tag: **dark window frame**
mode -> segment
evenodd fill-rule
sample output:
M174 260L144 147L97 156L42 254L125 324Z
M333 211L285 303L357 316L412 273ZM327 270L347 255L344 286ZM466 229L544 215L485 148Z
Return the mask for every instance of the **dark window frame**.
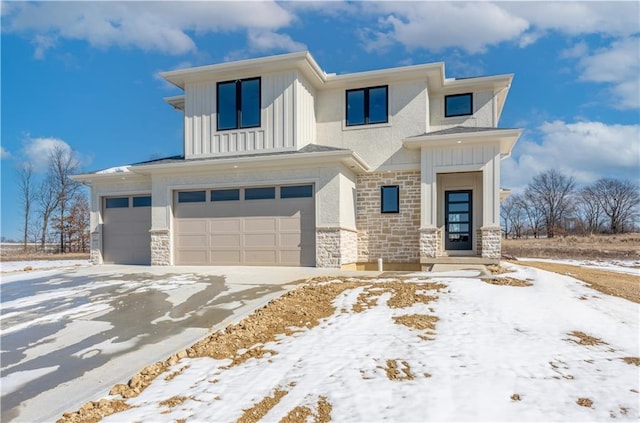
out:
M268 200L276 198L276 186L269 186L267 187L252 187L244 189L244 201L259 200ZM266 193L269 192L273 196L264 197L259 194L257 193ZM258 195L254 196L254 194L258 194Z
M301 185L296 185L280 186L280 199L299 198L313 198L313 184L299 184Z
M380 86L364 87L365 88L350 89L345 91L345 123L347 127L381 124L389 123L389 85L378 85ZM370 90L385 88L385 120L383 121L370 122ZM362 91L363 90L364 96L364 103L363 107L364 111L364 123L349 123L349 93Z
M261 81L261 77L253 77L251 78L247 78L235 80L221 81L216 84L216 131L222 131L261 127L261 112L262 108ZM255 81L256 79L258 82L258 108L257 113L258 121L256 125L242 125L242 82ZM235 84L236 116L235 127L230 127L220 128L220 86L227 84Z
M109 209L114 208L128 208L130 207L130 203L129 196L120 196L116 197L109 197L105 198L105 208ZM121 204L121 200L126 200L126 206Z
M229 188L227 189L215 189L211 190L210 195L210 202L236 201L240 201L240 189L236 188ZM215 198L216 194L213 193L217 193L221 195L221 197ZM232 193L237 194L233 196L228 196Z
M193 203L201 203L206 202L206 190L194 190L192 191L178 191L177 198L178 203L182 204ZM190 198L192 199L187 198L181 199L181 194L194 194L197 193L203 193L203 198L202 200L198 199Z
M400 207L399 209L400 201L400 192L399 185L385 185L381 187L380 208L382 214L395 214L400 213ZM385 192L391 190L395 193L396 199L394 207L389 209L385 207Z
M473 115L473 93L463 93L461 94L445 95L444 103L445 109L445 113L444 111L445 118L452 117L466 116ZM457 98L459 97L469 97L469 112L467 113L450 114L448 109L449 109L447 100L450 98Z
M137 196L133 196L132 199L132 206L133 208L146 207L151 207L152 205L151 195L139 195Z

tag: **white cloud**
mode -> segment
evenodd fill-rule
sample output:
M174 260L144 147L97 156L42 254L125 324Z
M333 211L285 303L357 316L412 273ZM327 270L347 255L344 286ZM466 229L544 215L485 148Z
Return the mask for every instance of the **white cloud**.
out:
M49 157L52 151L56 148L60 148L67 153L73 154L72 148L64 141L58 138L48 137L42 137L40 138L27 138L24 142L22 152L25 157L26 161L32 164L34 172L39 173L43 173L47 171Z
M591 121L568 123L562 121L544 122L533 134L525 134L515 147L513 156L503 162L502 173L502 185L517 191L523 189L535 174L551 169L557 169L564 173L575 177L578 184L587 184L605 176L634 180L638 180L638 170L640 166L640 125L608 125L604 123ZM532 135L540 137L536 140L532 139Z
M5 149L4 147L0 146L0 159L3 159L11 157L11 156L10 152Z
M480 2L467 3L455 2L366 2L361 5L366 12L383 15L379 21L379 30L369 33L365 48L370 51L389 46L393 40L404 45L409 49L422 48L437 51L450 47L459 47L470 53L483 53L487 47L504 41L518 39L529 26L527 21L511 14L495 4Z
M32 34L32 41L36 46L35 57L42 57L45 51L55 46L56 40L60 38L86 40L93 46L106 48L112 46L131 47L171 54L181 54L196 51L197 47L189 32L201 33L241 30L252 30L273 31L290 24L295 17L288 11L274 2L198 2L175 1L171 2L63 2L13 3L3 13L3 31Z
M614 107L622 109L636 108L640 107L640 37L630 37L612 43L610 47L598 51L591 55L583 56L579 61L579 67L581 71L580 79L584 81L614 84L611 90L613 94Z
M302 51L306 49L306 45L295 41L289 36L285 34L281 34L270 31L254 30L250 30L248 33L248 37L249 43L253 51L260 52L266 52L276 50L292 52Z

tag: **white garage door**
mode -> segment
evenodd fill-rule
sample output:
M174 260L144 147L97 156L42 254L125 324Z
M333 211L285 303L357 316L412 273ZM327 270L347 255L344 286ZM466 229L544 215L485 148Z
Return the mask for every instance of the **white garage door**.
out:
M175 230L175 263L183 265L260 265L315 266L315 205L312 185L296 185L188 191L177 191L174 196Z
M103 226L102 230L103 246L103 263L124 264L140 264L149 265L151 256L150 249L151 203L151 197L146 195L130 196L108 197L103 199Z

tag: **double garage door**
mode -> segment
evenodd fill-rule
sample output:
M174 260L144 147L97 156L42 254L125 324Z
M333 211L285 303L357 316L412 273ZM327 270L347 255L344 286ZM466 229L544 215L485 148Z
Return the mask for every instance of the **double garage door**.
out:
M150 265L150 235L149 231L151 226L151 197L147 195L139 196L124 196L103 198L103 224L102 228L103 248L103 263Z
M289 185L239 188L174 191L174 262L179 265L260 265L315 266L315 206L313 185Z

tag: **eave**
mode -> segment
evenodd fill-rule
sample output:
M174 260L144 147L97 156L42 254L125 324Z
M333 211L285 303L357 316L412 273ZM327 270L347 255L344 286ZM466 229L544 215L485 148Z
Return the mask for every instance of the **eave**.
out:
M506 156L510 154L515 144L522 133L522 129L500 129L496 128L496 130L471 133L460 133L436 135L428 134L404 139L403 144L405 148L411 149L470 146L495 142L499 142L500 146L500 154Z

